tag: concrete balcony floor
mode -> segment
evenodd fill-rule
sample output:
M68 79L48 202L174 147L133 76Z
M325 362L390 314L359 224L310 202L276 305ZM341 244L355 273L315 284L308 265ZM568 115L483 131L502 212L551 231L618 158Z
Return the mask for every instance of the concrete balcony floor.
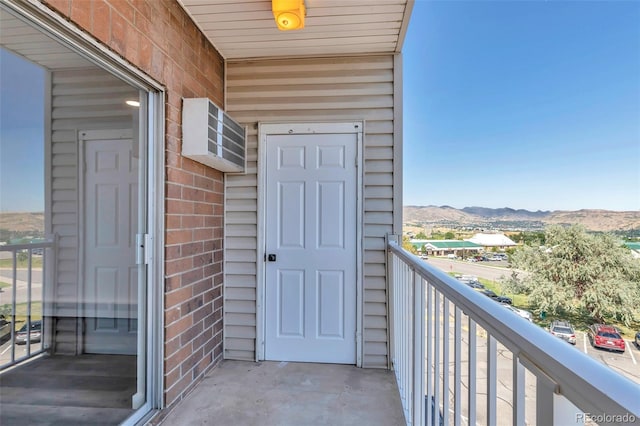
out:
M236 425L241 426L264 425L404 425L405 422L393 371L365 369L345 365L283 362L263 362L257 363L225 360L218 366L182 401L176 406L162 422L162 426L185 425Z
M36 357L0 374L0 426L28 426L111 425L118 425L133 413L131 406L132 397L136 391L136 357L123 355L86 355L74 356L48 356Z

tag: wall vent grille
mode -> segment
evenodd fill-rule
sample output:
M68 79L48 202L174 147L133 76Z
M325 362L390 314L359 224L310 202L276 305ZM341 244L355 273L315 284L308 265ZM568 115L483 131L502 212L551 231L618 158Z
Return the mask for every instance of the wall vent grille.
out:
M206 98L193 98L191 99L183 99L183 134L182 155L218 170L225 172L244 172L246 159L246 129L241 126L227 115L222 109Z

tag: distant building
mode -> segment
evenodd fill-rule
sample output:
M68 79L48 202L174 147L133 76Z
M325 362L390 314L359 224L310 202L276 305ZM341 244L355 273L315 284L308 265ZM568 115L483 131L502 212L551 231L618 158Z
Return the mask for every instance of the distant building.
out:
M503 234L499 233L476 233L472 238L465 240L481 246L487 250L495 248L503 250L509 247L512 247L517 245L515 242Z
M419 253L428 255L429 256L445 256L450 254L454 254L458 257L465 257L470 255L474 255L482 251L483 247L472 242L460 240L418 240L414 239L409 241L416 249Z

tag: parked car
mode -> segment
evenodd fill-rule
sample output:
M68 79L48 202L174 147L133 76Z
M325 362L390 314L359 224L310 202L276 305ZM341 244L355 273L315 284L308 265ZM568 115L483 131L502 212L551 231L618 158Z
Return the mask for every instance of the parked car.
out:
M512 304L512 299L508 297L504 296L498 295L494 292L492 290L486 289L482 289L484 290L480 290L481 293L491 298L495 301L501 303L508 304Z
M11 325L12 323L6 320L6 318L2 315L0 315L0 342L2 342L10 336L11 332Z
M506 296L503 296L499 295L495 297L494 300L500 303L505 304L511 305L512 303L512 299Z
M569 322L561 320L557 320L552 322L549 328L550 333L555 336L564 340L571 344L576 345L576 337L575 332L573 328Z
M488 260L493 261L504 261L508 260L508 256L505 254L493 254L488 257Z
M499 296L496 293L489 289L486 289L479 291L486 296L490 297L490 298L494 299Z
M532 312L514 307L510 304L503 304L501 305L515 313L521 317L531 322L533 321L533 317L531 313Z
M462 281L470 287L474 289L484 289L484 285L478 281Z
M477 277L473 275L457 275L456 278L460 281L474 289L483 289L484 285L480 283Z
M18 331L15 336L15 343L18 345L27 343L27 334L29 334L29 339L31 343L40 342L41 338L41 333L42 323L40 319L35 321L31 321L30 328L30 333L27 332L29 324L25 323Z
M621 352L625 352L625 342L620 335L616 328L602 324L595 324L589 327L588 332L589 338L593 346L599 348L613 350Z
M635 335L635 337L634 342L637 348L640 349L640 331L638 331Z

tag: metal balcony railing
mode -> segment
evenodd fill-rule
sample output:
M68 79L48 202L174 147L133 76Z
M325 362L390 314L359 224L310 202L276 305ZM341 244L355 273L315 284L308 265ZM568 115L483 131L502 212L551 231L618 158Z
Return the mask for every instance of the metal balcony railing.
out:
M635 424L640 421L640 386L474 290L402 249L397 242L388 241L388 272L390 281L391 355L407 425L442 425L511 424L516 425Z
M0 282L8 281L9 287L0 288L0 307L5 330L0 340L0 371L25 360L40 354L46 350L45 335L47 328L45 311L47 307L46 265L51 263L54 253L55 239L31 243L4 245L0 247L0 252L10 252L10 267L0 268ZM26 333L20 332L18 325L22 325ZM35 267L35 263L42 264Z

